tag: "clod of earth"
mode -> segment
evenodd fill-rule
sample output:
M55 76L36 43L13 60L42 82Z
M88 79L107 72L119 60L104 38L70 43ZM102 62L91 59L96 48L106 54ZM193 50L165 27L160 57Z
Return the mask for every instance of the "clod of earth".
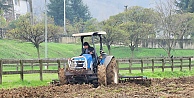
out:
M139 98L194 98L194 76L190 77L173 78L169 79L152 79L152 84L150 87L146 87L141 85L131 83L127 83L113 84L106 86L100 86L97 88L93 88L92 85L85 84L81 85L76 85L78 84L72 85L66 85L56 86L50 85L50 86L30 87L24 87L9 89L1 89L0 92L0 98L19 98L23 97L32 98L32 97L39 98L54 98L52 97L59 98L75 98L73 97L82 98L106 98L104 97L111 98Z

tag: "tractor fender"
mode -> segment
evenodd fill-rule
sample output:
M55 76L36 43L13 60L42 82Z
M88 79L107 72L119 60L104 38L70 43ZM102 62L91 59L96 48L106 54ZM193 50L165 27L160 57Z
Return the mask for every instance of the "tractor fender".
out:
M103 66L104 65L107 67L112 59L113 58L115 57L113 56L106 56Z

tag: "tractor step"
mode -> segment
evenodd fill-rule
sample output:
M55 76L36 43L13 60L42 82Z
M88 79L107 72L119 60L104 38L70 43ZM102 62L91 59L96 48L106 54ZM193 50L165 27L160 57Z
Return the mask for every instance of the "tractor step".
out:
M139 84L146 86L150 86L151 84L151 79L146 78L148 77L142 76L119 76L119 83L123 83L127 82Z

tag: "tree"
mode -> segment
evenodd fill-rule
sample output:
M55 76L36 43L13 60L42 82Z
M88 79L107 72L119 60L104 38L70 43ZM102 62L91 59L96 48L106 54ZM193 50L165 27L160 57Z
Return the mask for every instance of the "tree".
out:
M6 21L3 15L3 12L6 12L10 10L9 7L10 9L11 5L6 5L5 2L6 4L6 0L0 0L0 28L2 28L6 26Z
M90 13L88 8L87 6L83 4L82 0L65 0L66 2L66 19L70 21L71 24L75 23L75 21L80 21L81 18L84 22L90 19L91 19ZM49 8L48 13L49 15L54 18L55 24L58 25L63 26L64 24L64 0L50 0L50 4L48 6L48 10Z
M91 32L100 30L99 27L99 23L97 19L95 18L93 18L89 20L84 23L84 32Z
M32 25L31 23L31 19L29 14L19 17L18 21L16 23L16 28L15 28L10 31L10 36L11 34L13 38L20 39L22 40L31 42L35 47L37 49L38 57L39 59L40 57L40 53L39 49L40 47L40 43L44 42L45 40L45 35L44 37L45 32L44 31L45 27L43 23L41 22L36 22L36 24ZM60 31L59 32L60 28L52 24L48 24L48 39L49 39L57 35Z
M159 27L158 32L162 33L162 38L161 36L164 45L160 44L159 45L165 50L169 57L171 56L171 51L173 48L175 44L175 40L174 36L176 32L175 30L176 28L173 22L174 18L173 15L177 14L176 13L176 12L173 0L168 1L165 3L160 0L161 1L157 4L156 9L156 10L159 14L160 19L159 22L161 26Z
M133 54L134 50L138 48L138 46L140 39L150 38L151 36L155 35L155 20L157 20L157 14L154 10L140 7L136 6L128 9L124 12L119 15L120 18L116 18L119 19L122 21L120 25L119 26L126 34L125 39L123 43L125 43L128 47L129 45L131 52L132 50L132 57L134 56Z
M194 0L175 0L175 5L181 9L179 11L187 12L194 13Z
M179 14L174 15L175 18L173 22L174 22L174 24L176 27L176 35L175 37L179 40L180 40L179 44L181 49L185 48L183 46L183 41L185 38L186 40L188 36L190 36L194 29L193 30L194 24L193 26L194 20L194 14L192 13L185 13L181 14L177 13Z
M169 0L165 2L160 1L158 5L157 3L156 10L159 14L159 20L158 22L160 26L159 26L158 30L162 35L161 40L162 38L162 43L165 45L160 44L163 49L164 49L170 58L171 54L171 51L174 47L176 43L176 39L181 39L182 41L184 36L188 36L191 31L192 27L193 15L185 13L181 14L182 13L177 13L177 9L175 5L174 7L174 0ZM181 47L183 48L182 44Z
M81 18L81 20L76 22L72 24L68 21L66 23L66 29L67 35L71 35L70 36L75 33L83 33L85 30L84 31L85 27L85 23Z
M0 28L1 28L5 27L6 23L6 21L4 17L3 16L3 12L4 11L0 10Z
M109 17L111 18L105 21L102 21L100 24L100 28L108 34L104 35L103 36L103 41L106 45L108 49L109 54L111 54L111 46L114 42L118 42L123 37L122 30L119 29L118 24L119 26L119 21L116 20L115 17Z
M6 12L10 10L9 8L13 5L9 5L5 4L7 0L0 0L0 13L4 12L2 11Z

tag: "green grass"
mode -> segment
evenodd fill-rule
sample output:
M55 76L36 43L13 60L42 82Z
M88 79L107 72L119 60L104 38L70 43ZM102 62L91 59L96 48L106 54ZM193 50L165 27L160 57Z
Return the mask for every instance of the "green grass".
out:
M0 59L32 59L37 58L37 53L36 49L31 43L27 42L23 42L12 40L4 40L0 39ZM0 87L1 88L15 88L23 86L35 86L48 85L48 81L49 83L52 79L56 79L58 78L57 74L43 74L43 81L39 81L39 74L25 74L24 77L24 81L20 81L20 75L3 75L3 83ZM81 48L80 44L72 44L52 43L48 43L48 58L69 58L74 56L78 56L81 52ZM153 78L153 77L162 78L178 77L185 76L189 76L194 75L194 70L189 71L188 68L187 69L183 69L183 71L178 71L181 69L175 69L174 72L171 72L171 69L165 69L165 73L164 71L163 73L161 69L155 69L155 72L153 73L149 70L144 70L144 71L143 75L140 71L140 70L136 71L132 71L132 75L131 73L130 75L128 70L124 71L120 71L121 76L122 75L127 75L134 76L141 75ZM164 50L162 49L137 48L139 49L135 51L134 50L134 54L135 58L148 57L154 57L167 56ZM130 47L118 46L112 46L111 49L111 54L115 56L117 58L127 58L131 57L131 52L129 48ZM175 56L193 56L194 52L194 50L188 50L190 49L185 50L177 49L178 50L173 50L172 53ZM40 50L41 58L44 58L44 43L42 43L40 47ZM3 67L4 69L2 70L7 71L15 71L17 67ZM25 65L24 70L31 70L31 66L26 66ZM125 64L120 66L120 67L124 68L128 66L128 64ZM38 70L39 68L40 67L36 66L35 65L34 70ZM106 46L104 46L104 51L108 53ZM49 69L56 69L56 67L49 67ZM97 50L99 50L99 46L97 46ZM140 66L138 65L133 65L136 66Z
M123 75L132 76L145 76L149 78L168 78L177 77L192 76L194 75L194 70L189 71L188 68L186 71L186 69L182 71L179 71L178 69L174 71L173 72L169 70L167 70L163 72L161 70L159 71L155 71L153 74L151 71L147 71L143 73L140 73L140 71L138 72L133 72L132 74L126 73L128 72L124 72L120 73Z
M183 67L181 72L180 69L181 68L174 68L172 73L171 69L172 70L171 68L165 68L163 73L162 71L162 68L155 68L153 73L152 70L153 69L144 69L142 74L141 71L142 70L134 70L130 71L133 73L129 73L129 70L120 70L119 73L124 76L146 76L152 78L164 78L179 77L186 76L190 76L194 75L194 70L193 68L190 72L189 69L189 67ZM129 68L129 64L119 64L119 68ZM139 67L140 69L141 65L142 64L133 64L132 67ZM155 66L163 66L160 64L155 64ZM151 66L151 64L147 65L143 65L146 67L147 66ZM170 64L166 64L165 66L171 66ZM176 65L176 64L173 66L179 66L181 65ZM187 63L183 64L186 65L186 64Z
M56 74L43 74L43 81L40 81L40 77L39 74L25 74L24 77L24 81L21 81L20 79L20 75L3 75L3 82L0 86L0 88L12 88L25 87L23 86L29 87L33 87L40 86L49 85L49 81L50 83L52 80L53 79L57 79L58 77L58 75Z
M29 42L24 42L12 40L4 40L0 39L0 58L5 59L30 59L37 58L37 51L35 47ZM48 43L48 58L69 58L74 56L78 56L81 52L81 48L80 44L71 44L53 43ZM165 51L162 49L156 49L142 48L138 48L138 50L135 50L134 53L135 58L148 57L154 57L152 56L158 57L163 56L167 56ZM118 46L112 46L111 49L111 54L118 58L127 58L131 57L131 52L129 48L130 47ZM193 56L194 52L194 50L188 50L190 49L184 50L176 49L178 50L172 50L172 55L177 56ZM40 46L40 50L41 58L44 58L44 44L43 42ZM104 46L104 51L107 52L108 52L106 46ZM99 46L97 46L97 50L99 50Z

